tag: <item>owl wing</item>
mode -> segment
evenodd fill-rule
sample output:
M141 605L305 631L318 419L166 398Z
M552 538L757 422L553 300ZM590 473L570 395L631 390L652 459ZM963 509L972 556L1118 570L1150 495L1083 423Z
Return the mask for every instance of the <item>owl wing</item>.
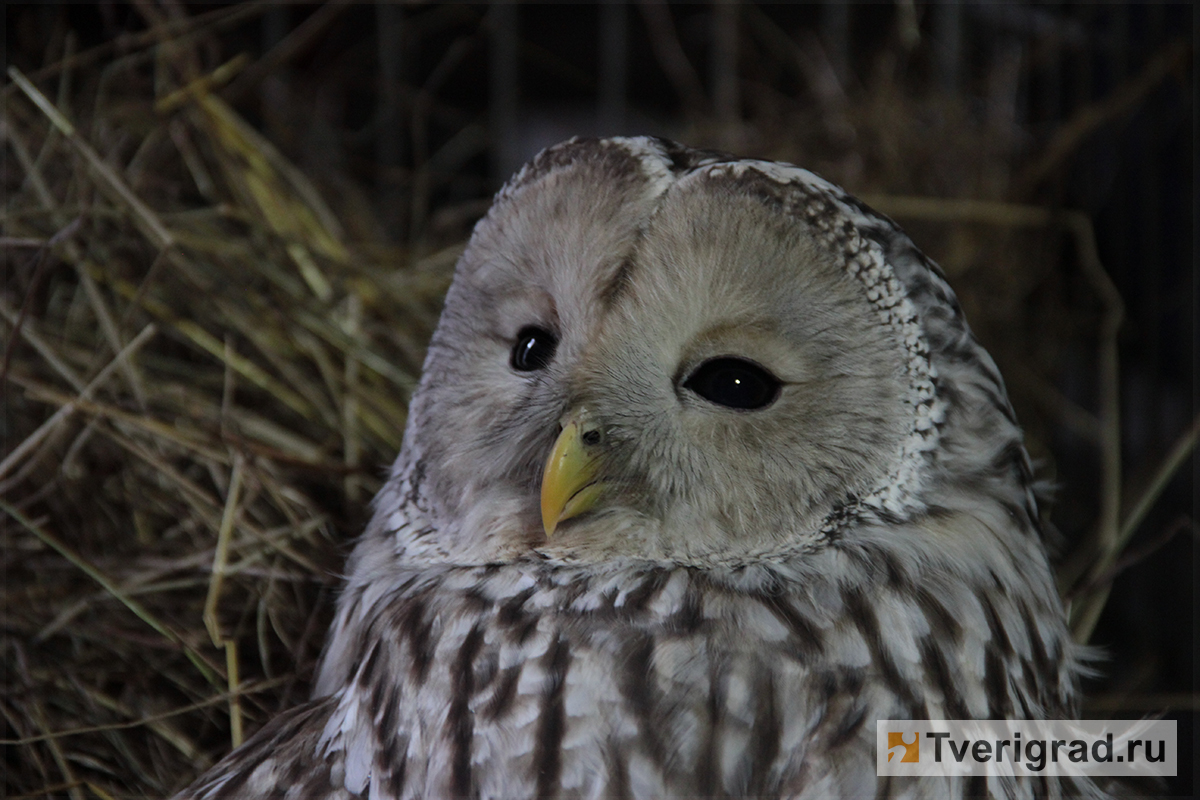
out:
M336 697L324 697L291 709L273 719L246 742L207 772L196 782L176 796L176 800L215 800L219 798L304 798L308 800L352 800L353 796L343 786L334 786L333 775L343 770L341 752L320 758L320 740L324 729L337 707Z

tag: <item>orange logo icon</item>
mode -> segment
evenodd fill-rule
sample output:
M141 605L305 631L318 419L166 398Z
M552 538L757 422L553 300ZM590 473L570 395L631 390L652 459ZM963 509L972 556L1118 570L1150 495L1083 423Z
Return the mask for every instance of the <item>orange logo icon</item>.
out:
M912 732L912 742L905 742L903 732L888 732L888 763L892 760L898 749L903 748L903 754L899 762L919 762L919 733Z

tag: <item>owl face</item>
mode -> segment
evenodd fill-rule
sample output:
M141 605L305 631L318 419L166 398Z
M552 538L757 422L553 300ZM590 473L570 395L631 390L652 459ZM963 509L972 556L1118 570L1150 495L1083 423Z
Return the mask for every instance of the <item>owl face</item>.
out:
M871 285L847 266L855 257L776 176L718 162L679 167L648 139L571 143L549 152L515 178L477 229L459 265L410 418L409 443L442 548L469 561L501 560L532 552L567 561L646 559L698 565L727 564L817 546L832 514L896 483L896 463L913 435L911 344L871 299Z

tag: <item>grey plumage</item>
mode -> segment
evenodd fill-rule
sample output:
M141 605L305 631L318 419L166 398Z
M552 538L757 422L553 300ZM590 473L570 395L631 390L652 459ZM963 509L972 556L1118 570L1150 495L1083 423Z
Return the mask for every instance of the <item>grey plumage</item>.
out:
M880 718L1064 718L1076 714L1078 660L1047 563L1027 456L996 365L971 335L942 274L895 225L813 174L789 165L732 158L653 139L571 140L542 153L503 188L463 254L411 408L405 444L354 554L311 703L278 718L184 793L185 797L879 796L1053 796L1099 793L1088 782L1063 780L907 781L875 777L874 724ZM598 495L546 537L538 487L572 426L578 426ZM752 409L726 408L693 390L699 369L727 356L778 378L777 397ZM552 358L521 369L511 350L531 328L552 337Z

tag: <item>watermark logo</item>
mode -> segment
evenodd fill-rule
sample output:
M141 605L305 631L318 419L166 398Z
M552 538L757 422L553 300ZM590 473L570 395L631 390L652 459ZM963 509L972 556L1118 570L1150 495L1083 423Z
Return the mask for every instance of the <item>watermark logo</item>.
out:
M1178 761L1176 721L1168 720L882 720L877 723L877 775L884 776L1014 775L1019 776L1176 776Z
M900 762L919 762L920 744L920 736L918 732L912 732L908 735L912 741L905 741L905 733L889 731L887 735L887 742L888 748L887 761L892 761L894 755L901 754Z

